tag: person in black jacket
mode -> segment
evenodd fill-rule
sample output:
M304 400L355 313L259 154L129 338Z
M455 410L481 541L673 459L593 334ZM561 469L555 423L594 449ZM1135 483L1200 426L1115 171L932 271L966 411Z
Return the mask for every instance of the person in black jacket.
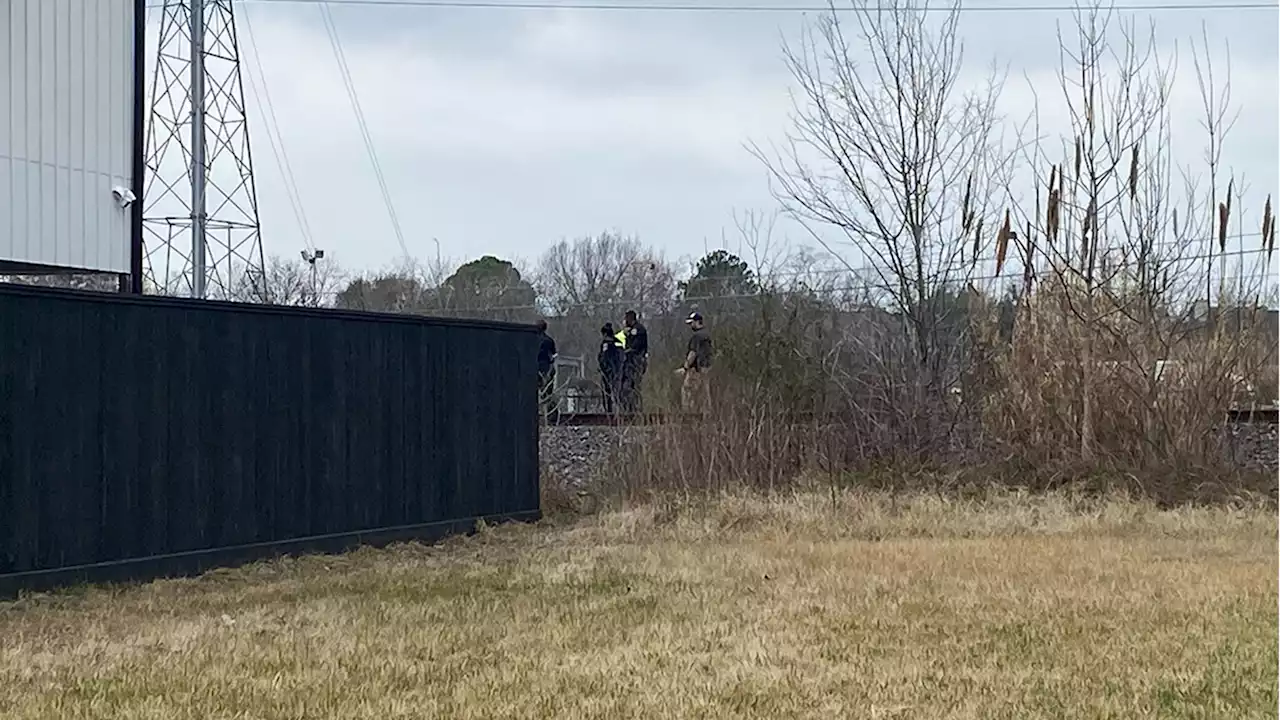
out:
M541 412L547 412L552 399L555 375L554 362L557 355L556 341L547 333L547 323L545 319L539 319L537 326L540 332L537 362L539 398L539 408Z
M601 329L601 345L598 357L598 363L601 380L602 396L604 412L611 414L615 412L620 388L624 354L623 347L617 337L612 323L606 323Z
M642 409L642 382L648 366L648 352L647 331L643 324L638 321L637 313L633 310L628 310L625 314L623 323L626 330L626 338L622 376L621 401L623 411L629 413L639 413Z

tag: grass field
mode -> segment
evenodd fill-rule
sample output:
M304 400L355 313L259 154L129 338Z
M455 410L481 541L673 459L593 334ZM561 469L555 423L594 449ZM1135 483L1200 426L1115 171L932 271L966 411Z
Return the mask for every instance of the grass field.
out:
M290 559L132 588L84 590L0 604L0 717L9 718L855 718L1275 718L1277 703L1277 526L1271 510L1159 510L1139 503L1004 496L979 503L848 495L837 501L815 495L767 502L736 497L684 512L636 509L554 526L494 528L435 547L403 546L342 556Z

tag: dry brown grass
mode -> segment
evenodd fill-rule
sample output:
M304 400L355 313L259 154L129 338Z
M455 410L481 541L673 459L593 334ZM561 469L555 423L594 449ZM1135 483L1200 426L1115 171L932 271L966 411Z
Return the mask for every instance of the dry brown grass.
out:
M818 717L915 718L1274 717L1277 703L1276 520L1269 510L1187 509L1164 511L1140 502L1003 495L978 503L861 494L832 498L816 494L771 501L730 497L694 508L633 509L557 526L494 528L435 547L414 546L276 561L190 579L38 597L0 606L0 716L7 718L257 718Z

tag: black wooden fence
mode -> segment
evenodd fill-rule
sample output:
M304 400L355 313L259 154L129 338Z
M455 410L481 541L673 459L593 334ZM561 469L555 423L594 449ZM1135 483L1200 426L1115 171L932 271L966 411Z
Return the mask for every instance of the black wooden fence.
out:
M354 544L439 536L473 526L476 519L534 519L539 513L536 389L536 333L526 326L387 315L94 294L0 285L0 595L76 582L152 577L189 572L281 552L341 550Z

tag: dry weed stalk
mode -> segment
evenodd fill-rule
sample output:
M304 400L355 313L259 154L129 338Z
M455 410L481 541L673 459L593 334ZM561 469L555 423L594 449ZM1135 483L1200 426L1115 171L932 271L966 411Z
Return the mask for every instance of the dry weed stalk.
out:
M1133 23L1112 24L1111 13L1094 8L1076 13L1078 48L1069 52L1063 41L1062 88L1074 134L1064 144L1066 162L1056 162L1038 145L1029 159L1038 166L1048 160L1047 182L1038 183L1034 212L1016 211L1026 219L1024 280L1013 341L996 372L996 401L984 408L988 423L1006 433L1004 441L1048 459L1141 468L1192 463L1221 468L1219 433L1227 408L1241 400L1241 378L1261 378L1275 348L1260 297L1265 272L1259 263L1240 269L1239 282L1232 288L1212 260L1225 262L1230 224L1242 221L1236 199L1242 191L1232 179L1221 202L1215 189L1222 146L1229 127L1229 81L1217 86L1207 52L1196 52L1196 69L1205 105L1210 183L1207 195L1188 181L1182 224L1173 197L1169 97L1173 62L1157 55L1153 34L1140 38ZM1196 292L1197 278L1219 279L1204 296ZM1213 208L1213 222L1196 222L1202 208ZM1273 218L1263 213L1264 248ZM1113 73L1102 66L1109 57L1119 61ZM1033 289L1034 268L1045 273ZM1041 189L1048 202L1041 211Z

